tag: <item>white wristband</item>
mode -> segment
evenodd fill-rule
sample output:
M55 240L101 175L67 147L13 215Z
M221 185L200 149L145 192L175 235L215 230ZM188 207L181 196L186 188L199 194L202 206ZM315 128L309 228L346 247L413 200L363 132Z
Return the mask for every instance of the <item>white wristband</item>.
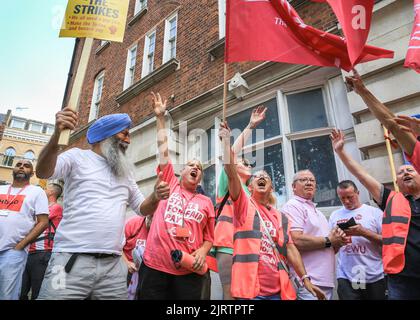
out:
M305 279L307 279L311 280L311 277L307 274L306 274L302 276L301 279L302 283Z

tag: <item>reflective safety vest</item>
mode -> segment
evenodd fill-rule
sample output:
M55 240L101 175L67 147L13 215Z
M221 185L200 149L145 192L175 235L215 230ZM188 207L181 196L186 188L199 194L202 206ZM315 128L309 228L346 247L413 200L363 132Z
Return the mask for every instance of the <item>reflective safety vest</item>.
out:
M258 268L262 234L263 230L255 207L250 201L245 222L241 227L235 226L234 235L234 250L232 270L231 289L231 293L233 297L238 298L252 299L259 295L260 289L260 285L258 277ZM277 216L277 221L282 221L282 227L278 229L278 240L276 246L284 263L286 264L288 236L287 233L288 220L285 215L274 211ZM279 261L278 270L281 290L280 295L282 300L296 300L296 293L287 271L283 267Z
M214 239L213 246L218 247L224 247L233 248L233 236L234 232L233 223L233 203L230 197L229 197L226 202L217 220L214 232ZM219 207L223 200L223 197L221 197L216 199L216 206L215 208L217 212Z
M382 256L384 272L390 274L395 274L399 273L404 269L405 263L405 254L404 256L411 216L411 208L409 202L401 192L396 192L392 191L388 198L382 221L382 239L383 243L382 250Z
M229 196L222 209L217 219L214 232L214 236L213 247L224 247L233 248L233 204ZM206 261L210 270L218 272L217 260L215 256L216 252L211 250L206 257ZM223 203L224 197L218 197L216 200L215 212L218 213L221 205Z

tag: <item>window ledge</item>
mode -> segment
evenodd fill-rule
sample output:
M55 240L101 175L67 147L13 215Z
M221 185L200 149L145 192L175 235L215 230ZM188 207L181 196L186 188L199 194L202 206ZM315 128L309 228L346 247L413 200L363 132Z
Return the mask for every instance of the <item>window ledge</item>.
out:
M180 64L178 60L173 58L165 63L148 75L132 85L115 98L117 103L122 104L130 100L136 96L141 92L146 90L166 77L174 72L178 69Z
M103 45L97 47L97 48L95 52L96 55L100 54L100 53L108 47L109 47L110 43L110 41L106 41Z
M131 26L132 26L143 16L147 13L148 9L149 8L145 7L136 14L128 21L128 25Z
M210 56L212 61L223 56L224 56L225 46L225 38L222 38L217 41L210 46L207 51L208 52Z

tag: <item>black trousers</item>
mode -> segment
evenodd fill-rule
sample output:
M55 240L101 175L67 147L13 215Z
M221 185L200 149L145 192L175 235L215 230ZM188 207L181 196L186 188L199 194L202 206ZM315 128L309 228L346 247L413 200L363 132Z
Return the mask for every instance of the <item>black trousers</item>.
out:
M28 294L31 289L31 300L35 300L38 296L47 266L51 256L51 251L36 251L28 255L27 261L22 281L22 287L21 291L20 300L28 300Z
M184 275L175 275L159 271L148 267L143 262L139 271L138 300L200 300L202 297L202 293L204 277L195 273Z
M337 292L340 300L385 300L386 282L384 278L373 283L369 283L365 284L365 289L360 288L354 289L352 285L352 282L346 279L339 278L337 279L338 285Z

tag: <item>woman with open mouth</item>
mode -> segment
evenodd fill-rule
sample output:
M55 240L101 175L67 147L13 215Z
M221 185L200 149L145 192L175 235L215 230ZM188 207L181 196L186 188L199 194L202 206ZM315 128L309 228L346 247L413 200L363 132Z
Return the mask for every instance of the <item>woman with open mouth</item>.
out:
M232 297L242 299L273 300L296 300L296 292L289 277L288 264L290 263L309 292L321 300L325 300L325 295L319 288L312 284L310 278L307 274L300 255L297 249L291 240L289 223L287 217L274 208L270 202L272 198L273 186L270 176L263 170L255 173L249 185L250 195L249 197L242 188L235 163L231 160L235 159L230 143L230 129L226 123L222 123L219 132L219 136L222 142L224 167L228 178L229 193L233 202L234 247L233 258L231 290Z
M157 140L159 152L159 164L157 170L159 179L169 184L170 191L165 200L161 200L157 209L154 214L153 221L148 236L142 264L139 271L140 282L138 296L140 300L165 300L169 299L192 300L197 300L201 298L204 279L203 273L206 267L205 260L208 252L212 246L214 231L214 209L211 199L204 195L197 193L197 188L202 178L202 166L199 160L189 160L180 173L180 180L175 176L174 169L169 157L168 140L165 125L166 99L164 102L159 93L155 95L152 91L154 110L157 121ZM193 257L192 265L188 268L182 266L177 260L173 259L173 252L182 253L182 255Z

